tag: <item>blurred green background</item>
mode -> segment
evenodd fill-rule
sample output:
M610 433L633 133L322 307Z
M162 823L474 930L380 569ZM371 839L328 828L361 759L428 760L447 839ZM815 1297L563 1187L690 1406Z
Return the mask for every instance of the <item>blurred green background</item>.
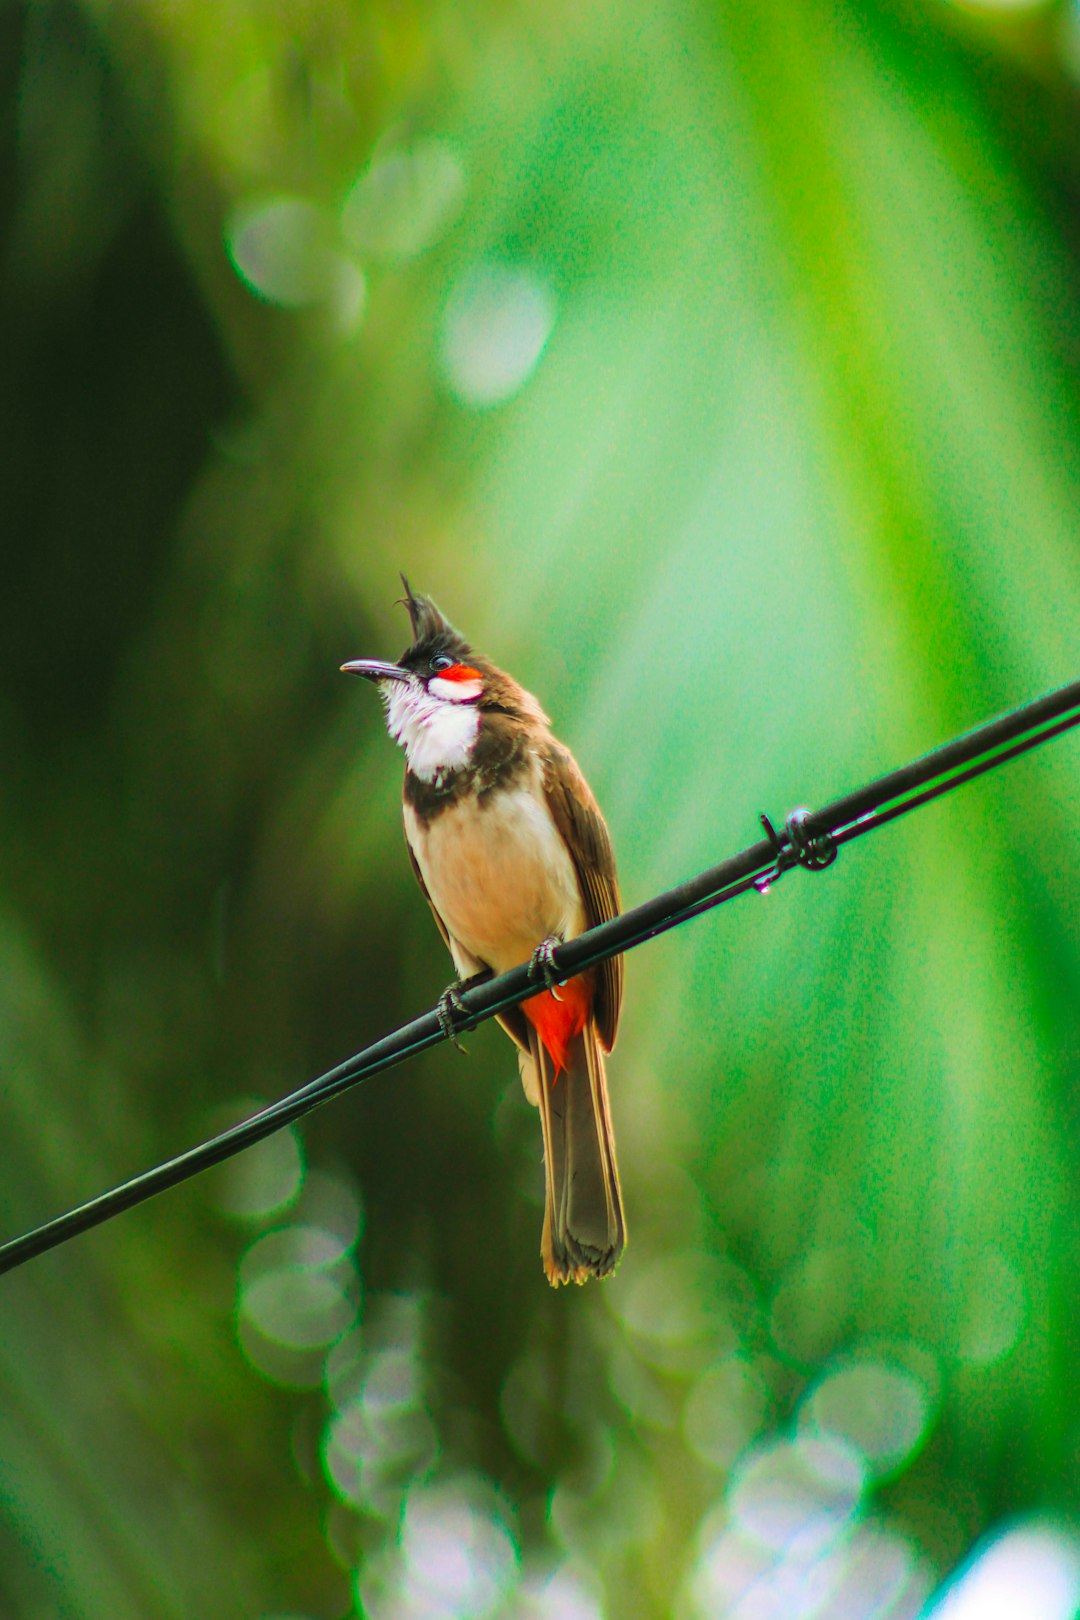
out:
M0 597L0 1237L10 1237L291 1089L434 1002L451 969L408 868L397 817L401 767L373 695L337 675L345 657L397 655L407 640L397 569L541 697L606 807L630 904L754 840L757 812L817 803L1080 671L1080 14L1072 3L949 7L935 0L309 3L11 0L0 8L0 394L6 582ZM540 1133L495 1027L378 1079L256 1151L0 1281L0 1615L5 1620L331 1620L525 1616L527 1620L907 1620L973 1559L946 1612L1068 1620L1080 1597L1078 1364L1079 745L1069 738L861 844L821 878L789 882L633 953L611 1080L632 1243L613 1283L553 1294L540 1273ZM986 1608L1019 1580L1027 1607Z

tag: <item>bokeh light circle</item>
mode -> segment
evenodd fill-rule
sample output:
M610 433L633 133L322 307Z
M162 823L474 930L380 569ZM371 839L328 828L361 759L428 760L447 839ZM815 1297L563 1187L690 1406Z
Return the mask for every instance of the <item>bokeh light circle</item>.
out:
M509 399L525 384L538 364L556 321L556 305L551 288L539 273L527 267L484 262L466 273L454 288L444 312L441 347L443 371L451 392L463 403L477 407L493 406Z
M899 1472L926 1439L933 1417L927 1388L908 1369L866 1356L829 1369L805 1397L799 1419L810 1432L840 1440L861 1456L869 1471L878 1478Z
M733 1474L727 1498L732 1521L747 1535L767 1548L782 1549L797 1541L820 1543L836 1533L853 1516L861 1500L866 1482L866 1472L860 1456L850 1447L830 1437L800 1437L769 1440L747 1454Z

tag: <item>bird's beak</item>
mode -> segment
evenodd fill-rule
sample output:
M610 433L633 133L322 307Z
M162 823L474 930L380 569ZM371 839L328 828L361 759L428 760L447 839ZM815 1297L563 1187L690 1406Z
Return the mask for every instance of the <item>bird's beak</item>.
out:
M403 682L408 680L408 672L397 665L376 660L355 660L344 663L340 668L341 672L355 674L376 682L387 681L399 681Z

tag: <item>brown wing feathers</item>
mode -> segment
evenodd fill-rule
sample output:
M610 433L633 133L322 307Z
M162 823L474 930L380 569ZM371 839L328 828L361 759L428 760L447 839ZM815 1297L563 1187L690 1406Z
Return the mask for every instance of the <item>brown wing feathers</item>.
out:
M621 908L613 851L607 829L594 798L572 755L552 738L542 752L545 793L554 821L574 860L589 928L614 917ZM616 1037L623 989L623 958L610 958L598 968L594 1010L598 1037L605 1052L611 1050Z

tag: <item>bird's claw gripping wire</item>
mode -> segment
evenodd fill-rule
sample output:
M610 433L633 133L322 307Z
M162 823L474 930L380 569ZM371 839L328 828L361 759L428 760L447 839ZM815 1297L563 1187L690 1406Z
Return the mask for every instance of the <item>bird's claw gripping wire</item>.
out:
M444 1037L463 1053L468 1052L458 1039L458 1020L465 1020L471 1028L472 1015L461 1000L462 992L472 989L490 980L492 976L491 969L483 968L475 973L449 985L439 998L435 1010L438 1021Z
M439 1024L445 1038L456 1047L459 1052L466 1054L467 1050L458 1038L457 1029L457 1019L469 1017L459 994L463 981L458 981L448 986L440 996L435 1009Z
M564 998L559 995L557 987L561 981L553 960L554 948L564 942L556 936L549 936L538 945L530 958L529 969L531 977L541 979L554 999L560 1001Z

